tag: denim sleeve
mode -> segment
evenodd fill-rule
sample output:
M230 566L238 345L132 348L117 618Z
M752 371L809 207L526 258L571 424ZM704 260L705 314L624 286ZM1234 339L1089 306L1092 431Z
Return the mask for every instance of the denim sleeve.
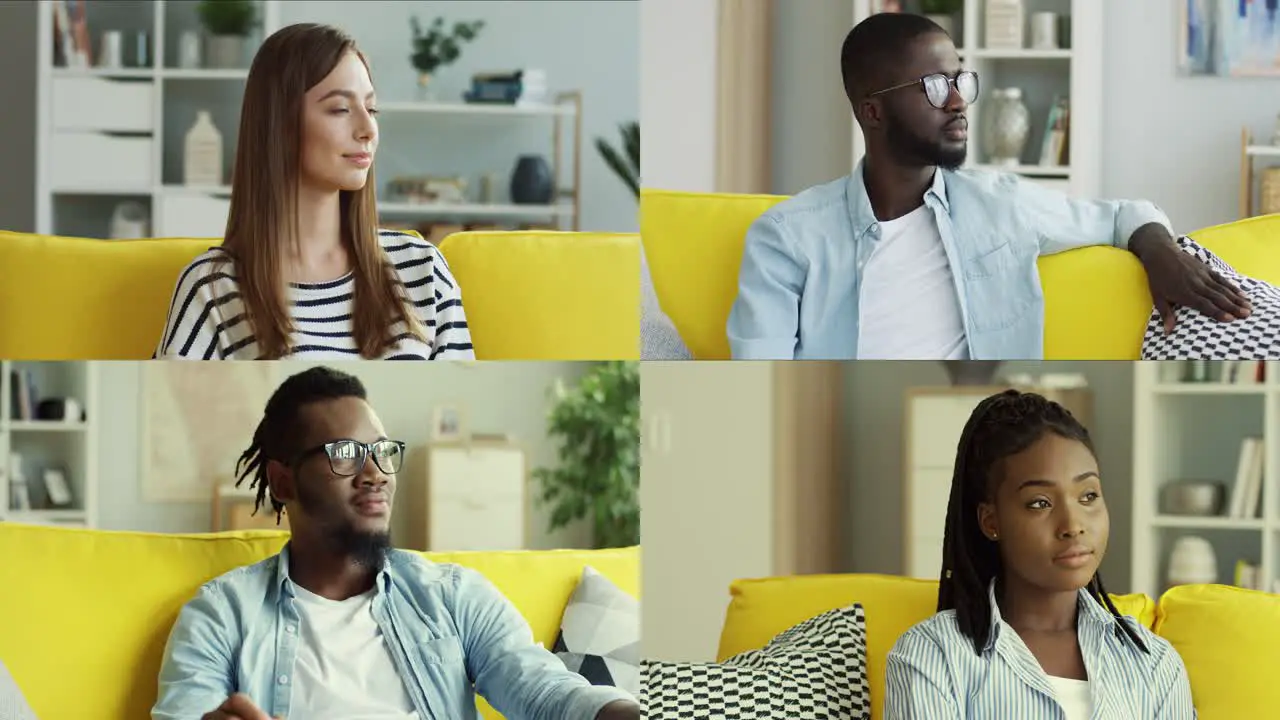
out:
M458 568L451 601L466 659L467 668L477 690L497 711L510 720L593 720L604 706L617 700L635 700L628 692L615 687L591 685L585 678L569 670L557 656L535 643L528 624L516 609L486 577L470 569Z
M804 270L789 247L781 219L767 212L752 223L747 233L739 275L739 289L727 323L727 334L733 359L754 360L794 360L798 337L800 300L805 276Z
M1035 230L1039 242L1040 254L1047 255L1089 246L1111 246L1127 250L1130 238L1139 228L1150 223L1159 223L1172 233L1172 225L1167 216L1154 204L1146 201L1079 199L1029 180L1015 178L1013 195L1017 206L1029 227Z
M963 716L943 652L935 640L917 630L908 632L899 638L886 659L886 698L884 720L957 720Z
M228 623L224 617L225 603L220 592L205 586L180 612L167 640L159 677L158 697L151 714L153 720L196 720L220 706L232 693L232 651L228 641Z

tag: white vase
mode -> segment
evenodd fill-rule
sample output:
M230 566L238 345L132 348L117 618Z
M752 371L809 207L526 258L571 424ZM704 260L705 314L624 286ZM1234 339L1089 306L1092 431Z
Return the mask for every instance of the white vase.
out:
M1022 100L1022 94L1019 88L995 89L983 111L986 115L984 123L984 134L983 141L989 163L994 165L1013 166L1020 164L1030 131L1030 119L1029 112Z
M223 184L222 171L223 145L222 137L212 122L209 110L200 110L197 114L197 119L186 135L184 151L184 183L190 186L219 186Z
M245 67L246 43L246 37L231 35L208 35L206 39L205 58L207 67L223 69L238 69Z

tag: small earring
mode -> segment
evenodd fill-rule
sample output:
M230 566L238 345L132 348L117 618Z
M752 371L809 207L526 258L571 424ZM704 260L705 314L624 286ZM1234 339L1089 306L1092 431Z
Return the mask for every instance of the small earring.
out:
M991 537L991 538L993 541L997 540L999 536L998 533L993 533Z

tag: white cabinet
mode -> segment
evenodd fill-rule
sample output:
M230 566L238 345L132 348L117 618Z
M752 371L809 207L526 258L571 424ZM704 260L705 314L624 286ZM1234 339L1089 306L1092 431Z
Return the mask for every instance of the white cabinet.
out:
M158 235L173 238L199 238L222 235L228 219L230 207L230 198L175 191L167 192L159 198L158 219Z
M148 82L126 81L100 77L66 76L53 78L51 95L53 127L57 131L87 131L149 133L154 129L154 106L156 90L154 84Z
M55 132L51 137L49 160L50 183L61 189L94 192L111 189L117 192L150 192L154 180L153 169L154 143L150 137L130 137L91 132Z
M413 514L423 519L419 530L425 550L441 552L521 550L527 546L527 464L524 449L512 444L475 441L427 445L424 511Z

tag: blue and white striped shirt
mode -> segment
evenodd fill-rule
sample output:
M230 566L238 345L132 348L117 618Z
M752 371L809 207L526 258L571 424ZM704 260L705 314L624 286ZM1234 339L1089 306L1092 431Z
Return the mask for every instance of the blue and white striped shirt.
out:
M896 642L887 659L885 720L947 720L963 718L1035 720L1063 720L1066 716L1055 695L1051 681L1016 631L1001 618L992 585L988 593L993 610L990 637L981 655L975 653L972 641L960 632L954 610L943 611L907 631ZM1090 720L1192 720L1196 717L1186 668L1172 645L1132 618L1117 619L1085 590L1080 591L1077 633L1088 678L1092 712ZM1150 651L1145 653L1121 632L1117 636L1118 622L1128 623Z

